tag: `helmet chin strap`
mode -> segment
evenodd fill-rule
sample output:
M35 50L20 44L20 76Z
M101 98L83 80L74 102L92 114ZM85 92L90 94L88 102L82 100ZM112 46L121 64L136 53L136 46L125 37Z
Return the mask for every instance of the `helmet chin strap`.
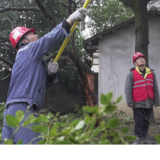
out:
M30 41L27 36L23 36L22 40L18 43L17 48L20 49L21 47L30 43ZM23 40L25 39L29 42L24 42Z

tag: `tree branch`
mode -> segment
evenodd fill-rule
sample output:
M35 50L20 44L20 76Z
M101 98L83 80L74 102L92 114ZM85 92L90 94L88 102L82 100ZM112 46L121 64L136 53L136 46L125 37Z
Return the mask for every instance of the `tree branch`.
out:
M0 40L10 42L8 37L0 37Z
M7 19L4 19L0 20L0 22L4 22L9 21Z
M45 62L47 62L51 59L53 58L53 60L56 56L58 52L57 50L56 52L55 52L51 54L45 58L44 59ZM70 58L67 56L61 56L59 60L59 62L65 63L66 62L71 62ZM64 55L66 51L64 51L63 53Z
M1 79L1 81L5 80L10 77L11 74L9 73L5 78Z
M0 43L0 46L12 47L13 46L9 43L10 44L4 43Z
M76 10L77 6L75 2L76 1L71 0L71 1L73 4L75 8L74 10Z
M10 24L13 31L14 26L13 28L13 25L11 19L9 17L5 17L7 18L0 20L0 22L4 22L8 21Z
M8 17L6 17L6 18L10 24L13 31L14 26L10 18Z
M13 63L5 58L4 58L0 56L0 60L6 63L12 68L13 67Z
M60 4L66 8L70 7L68 5L64 3L59 0L57 0L59 3Z
M37 8L30 7L26 8L21 7L23 8L17 7L5 7L4 9L0 9L0 13L1 13L9 11L32 11L39 12L41 11Z
M45 58L44 59L45 62L48 62L51 58L55 58L57 53L59 52L57 51L51 54Z
M48 19L49 19L49 20L53 26L54 28L56 25L56 23L54 19L47 11L44 7L39 0L35 0L35 1L40 9L43 15Z
M0 63L0 65L3 69L4 66L5 69L3 71L5 70L9 72L11 72L10 68L9 70L8 67Z
M70 58L67 56L61 56L59 60L60 63L66 63L67 65L68 62L72 62Z
M134 9L134 2L136 1L132 0L117 0L123 3L127 6L131 8L132 9Z
M74 64L77 69L77 71L80 77L86 96L87 104L88 105L92 107L94 107L94 106L96 103L94 92L94 74L88 66L79 58L78 54L74 52L74 54L72 51L68 50L68 54L70 59L72 60Z

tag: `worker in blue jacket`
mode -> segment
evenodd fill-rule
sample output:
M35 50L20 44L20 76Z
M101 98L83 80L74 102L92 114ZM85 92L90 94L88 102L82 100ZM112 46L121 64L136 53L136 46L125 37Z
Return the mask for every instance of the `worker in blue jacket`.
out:
M10 139L14 133L13 139L13 143L17 143L21 139L25 145L26 144L30 143L32 139L39 136L39 134L35 133L28 127L22 127L14 134L16 128L8 126L6 122L5 115L11 115L15 116L16 113L19 109L25 113L24 120L31 114L33 114L42 107L43 102L45 93L46 87L52 86L54 83L58 82L58 78L57 71L59 66L57 62L50 62L47 67L42 57L48 52L61 40L65 37L70 37L70 30L72 25L76 20L80 21L85 18L86 14L86 9L80 8L70 15L68 19L57 25L53 30L42 37L38 39L38 35L35 34L35 29L29 29L25 27L18 27L13 30L10 35L10 40L12 45L17 51L16 59L14 65L12 69L12 74L8 93L5 111L4 112L4 118L2 134L2 140ZM37 143L40 139L38 138L34 140L33 139L32 144ZM28 105L31 108L27 109Z

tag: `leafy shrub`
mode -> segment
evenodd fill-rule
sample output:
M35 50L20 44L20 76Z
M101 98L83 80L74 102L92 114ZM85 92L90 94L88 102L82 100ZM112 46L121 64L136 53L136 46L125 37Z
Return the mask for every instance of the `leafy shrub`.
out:
M31 114L22 124L20 123L24 118L24 114L22 111L18 111L15 117L11 115L6 115L6 121L9 126L18 128L16 130L17 132L20 127L25 127L32 123L39 123L39 125L33 126L30 128L37 133L41 133L40 138L41 136L42 140L37 143L40 144L127 144L126 140L132 141L137 137L133 136L125 136L126 133L128 133L129 129L127 126L122 127L120 124L119 119L115 117L113 118L106 119L109 115L113 114L116 109L116 104L119 103L122 97L119 97L116 102L112 102L113 95L112 91L106 95L102 94L100 98L102 105L103 106L91 108L90 106L84 106L82 110L81 110L76 114L71 113L66 115L60 116L59 113L55 114L50 113L44 114L40 114L37 119ZM5 144L12 144L12 138L2 142ZM21 144L23 143L21 139L18 143ZM78 113L81 115L79 117Z

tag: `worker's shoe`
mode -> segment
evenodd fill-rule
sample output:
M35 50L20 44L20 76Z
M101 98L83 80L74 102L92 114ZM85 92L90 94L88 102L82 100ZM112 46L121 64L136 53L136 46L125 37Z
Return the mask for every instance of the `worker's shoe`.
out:
M134 142L133 144L138 144L136 145L141 144L141 139L142 138L138 137L137 138Z
M144 136L141 140L141 143L144 144L153 144L154 142L150 140L149 136L148 135Z

